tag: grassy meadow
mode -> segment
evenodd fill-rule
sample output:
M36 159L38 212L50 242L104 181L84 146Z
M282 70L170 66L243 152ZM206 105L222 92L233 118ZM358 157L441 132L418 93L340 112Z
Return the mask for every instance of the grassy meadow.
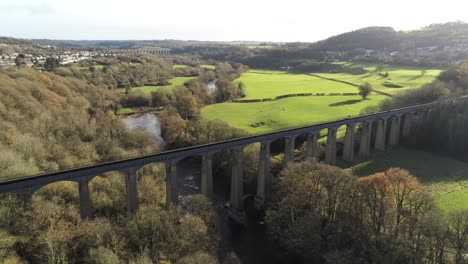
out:
M353 86L337 82L327 80L305 74L296 74L280 71L250 70L236 80L237 83L242 82L246 85L245 92L246 97L242 99L274 98L281 95L299 93L357 93L357 88Z
M163 86L148 86L134 87L130 89L134 92L138 91L142 92L146 94L151 94L151 92L161 89L167 93L171 93L173 88L177 86L182 86L186 82L195 78L196 77L174 77L169 80L169 82L173 83L171 85ZM125 92L125 89L122 88L118 90L121 92Z
M190 66L189 65L179 64L174 64L173 67L175 69L185 68L189 68Z
M380 71L383 73L387 73L390 75L385 78L376 71L376 65L359 63L361 64L344 63L345 66L350 67L363 67L367 72L367 73L356 75L345 73L315 73L321 77L337 79L359 85L365 82L371 83L375 89L386 93L393 94L407 90L417 88L427 83L429 83L433 80L440 74L441 70L439 69L418 68L412 67L386 66ZM400 88L391 88L384 85L386 83L394 84L402 87Z
M435 199L436 205L445 213L459 209L468 209L468 172L468 163L441 156L423 151L407 149L402 147L398 147L382 152L374 152L371 157L365 160L357 162L357 164L342 163L337 165L345 168L357 176L366 176L375 173L385 171L392 167L398 167L406 169L419 179L426 187L428 192L430 192Z
M119 108L118 114L121 115L127 115L136 113L136 111L134 109L130 108L121 108L120 110Z
M387 96L379 95L374 95L368 100L363 100L358 96L325 96L291 97L273 101L249 103L232 103L228 102L210 105L202 108L201 113L202 117L210 119L217 119L225 121L231 126L242 129L248 132L256 134L269 132L293 127L309 125L315 123L320 123L359 115L360 110L367 106L376 104ZM264 125L257 127L250 126L252 123L264 122Z
M173 88L175 87L184 85L184 83L193 79L197 77L175 77L168 80L168 81L172 83L171 85L163 86L146 86L136 87L132 88L132 91L140 91L146 94L151 94L151 92L155 91L160 89L167 93L171 93ZM174 70L175 69L188 68L192 66L181 64L177 64L173 65ZM213 65L203 64L199 67L210 69L214 69L217 68ZM120 92L125 92L125 89L120 89L119 88Z
M208 69L215 70L216 68L216 66L214 65L207 64L203 64L201 65L200 66L200 67Z
M390 74L387 78L382 77L376 70L376 65L341 63L348 67L363 67L367 72L362 74L336 73L315 73L297 74L284 71L254 69L242 74L240 78L236 79L236 83L242 82L246 85L244 91L246 96L240 100L274 98L281 95L299 93L323 93L327 94L334 93L358 93L357 87L338 81L344 81L359 85L365 82L370 82L376 90L390 94L394 94L405 90L417 88L426 83L430 82L439 74L441 70L405 67L385 66L380 72ZM202 117L209 119L218 119L226 122L232 126L256 134L340 119L357 116L364 107L377 104L388 97L374 93L367 100L363 100L358 96L354 95L344 96L314 96L286 98L274 101L247 103L237 103L225 102L204 107L201 112ZM385 81L402 87L400 88L391 88L384 86ZM253 123L264 123L260 126L252 127Z

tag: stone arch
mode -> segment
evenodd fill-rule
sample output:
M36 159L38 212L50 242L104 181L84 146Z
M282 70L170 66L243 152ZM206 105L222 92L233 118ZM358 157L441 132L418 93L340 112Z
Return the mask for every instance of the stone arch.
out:
M317 141L319 136L319 132L318 131L314 131L310 131L297 134L296 133L294 145L295 151L295 160L297 160L297 158L304 159L304 160L309 158L316 157L317 157Z
M342 125L336 127L336 152L337 157L340 157L342 155L344 146L344 140L347 128L347 126L346 124L342 124ZM328 137L328 132L327 135Z
M137 187L137 195L139 204L149 204L158 203L164 205L166 201L166 162L153 162L145 164L136 171Z
M243 146L243 185L243 196L251 195L255 198L258 205L263 205L264 202L269 194L272 180L271 177L271 151L270 149L271 143L270 139L265 141L255 142Z
M285 140L283 137L279 137L274 139L270 140L270 144L271 164L271 169L274 173L275 174L280 171L283 167L283 163L285 146Z
M179 159L176 164L177 168L176 179L178 198L181 196L192 195L197 194L201 192L202 181L203 159L203 155L196 155L192 156L189 156Z
M61 180L63 181L58 181L47 184L41 186L37 186L30 190L33 196L33 200L37 196L43 196L47 198L50 198L54 196L61 196L61 200L62 199L67 202L78 202L79 198L78 185L79 185L78 181L72 180ZM60 194L61 190L65 193Z
M83 201L86 201L85 193L88 192L89 197L92 210L94 215L112 218L126 213L129 215L135 212L138 206L136 197L136 191L131 187L136 187L135 171L117 170L112 170L92 176L87 179L82 179L81 183L83 194Z
M262 146L262 142L254 142L243 146L243 173L244 189L244 193L256 194L257 181L260 165L261 167L260 161L262 160L260 154Z
M55 200L56 202L75 205L79 211L82 218L92 218L92 207L89 194L88 181L89 177L84 176L79 178L74 179L57 181L43 185L30 188L23 194L30 194L27 196L23 196L30 201L25 201L26 206L31 206L33 201L37 200L37 197L42 197L48 200Z
M287 167L289 163L294 162L295 158L296 140L297 142L298 137L300 137L300 134L292 134L287 136L283 137L285 142L284 143L284 151L283 168Z
M320 132L318 131L310 131L304 134L305 138L304 143L305 144L304 149L304 155L303 155L305 159L313 158L317 159L319 155L319 148L318 141Z

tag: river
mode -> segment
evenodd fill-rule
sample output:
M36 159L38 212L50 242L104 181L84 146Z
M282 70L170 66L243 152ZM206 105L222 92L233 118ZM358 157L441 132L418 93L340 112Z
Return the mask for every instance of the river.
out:
M157 115L153 113L146 113L139 115L134 115L123 118L122 121L126 124L127 128L131 129L142 128L146 130L158 140L161 150L165 149L165 142L161 135L161 128L160 121Z
M213 182L215 195L214 202L218 216L218 226L221 239L219 246L218 255L222 258L232 252L245 264L280 263L275 256L273 247L266 237L265 226L254 217L247 215L247 224L243 226L232 223L228 218L226 202L229 198L229 177L214 176ZM180 161L177 166L177 187L179 199L187 195L200 194L201 172L201 160L198 158L187 158ZM123 121L129 129L144 128L154 136L160 142L161 152L167 148L164 140L161 136L161 129L158 116L154 113L146 113L141 115L136 115L123 118Z
M211 80L207 83L206 88L209 94L213 93L216 89L216 84L218 80L219 79L215 79Z

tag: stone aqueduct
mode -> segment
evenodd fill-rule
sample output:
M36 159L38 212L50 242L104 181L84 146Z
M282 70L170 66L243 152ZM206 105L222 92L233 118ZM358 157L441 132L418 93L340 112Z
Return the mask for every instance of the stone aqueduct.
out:
M67 170L0 182L0 193L14 193L23 197L26 205L32 203L32 194L42 187L58 181L70 181L77 182L79 187L80 214L82 218L92 218L92 206L89 189L89 181L96 176L107 172L116 171L124 173L125 177L127 200L127 210L129 215L135 214L138 209L137 183L136 172L142 167L151 163L162 162L166 164L166 199L168 206L178 201L177 192L176 173L178 161L191 156L201 156L202 160L201 173L201 193L209 197L213 195L212 158L215 153L225 150L230 150L232 158L232 170L230 192L231 216L235 218L243 215L243 150L245 146L254 143L261 143L255 200L258 205L262 205L266 200L271 183L270 162L270 145L274 140L285 138L284 167L294 160L294 146L296 137L306 134L306 157L314 157L317 153L317 141L320 130L327 129L327 135L325 153L325 163L334 164L337 158L337 130L342 126L346 126L343 149L342 159L346 161L354 161L355 155L366 156L370 154L372 145L376 151L384 151L387 145L392 146L399 144L400 135L406 136L411 132L411 121L415 116L424 117L434 103L413 106L379 113L310 126L236 139L215 143L168 151L155 154ZM356 125L360 125L359 139L355 141ZM374 130L376 135L372 136Z
M162 55L166 54L170 54L171 50L167 48L137 48L139 49L134 49L126 50L126 52L136 53L138 54L142 53L157 54Z

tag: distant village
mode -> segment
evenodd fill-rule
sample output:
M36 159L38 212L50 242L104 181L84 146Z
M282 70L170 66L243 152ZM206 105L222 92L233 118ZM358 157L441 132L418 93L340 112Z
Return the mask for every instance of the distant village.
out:
M52 46L26 48L20 45L16 44L15 45L0 43L0 68L3 68L16 65L16 59L21 53L22 60L22 64L31 67L36 67L40 68L45 62L48 57L59 59L61 64L75 63L83 60L95 58L103 58L105 57L110 58L124 55L130 53L140 53L163 54L171 53L169 49L159 48L142 48L127 50L120 49L118 50L111 50L91 51L59 48ZM23 50L20 52L17 50Z
M45 50L47 49L38 49L37 51L31 52L26 52L0 53L0 67L4 67L13 66L16 64L16 58L21 54L25 57L21 60L25 65L29 67L33 67L41 65L45 62L47 58L51 57L56 58L60 60L61 64L65 64L77 62L88 59L92 58L105 57L112 57L117 56L117 53L107 53L92 51L76 51L53 49ZM9 45L0 43L0 44L0 49Z
M388 58L403 57L407 56L420 60L434 58L440 61L444 61L448 65L453 65L461 63L468 58L468 36L463 36L456 39L452 39L450 43L445 45L435 46L413 47L406 47L404 52L393 50L395 51L378 50L366 49L364 55L365 57L384 58Z

